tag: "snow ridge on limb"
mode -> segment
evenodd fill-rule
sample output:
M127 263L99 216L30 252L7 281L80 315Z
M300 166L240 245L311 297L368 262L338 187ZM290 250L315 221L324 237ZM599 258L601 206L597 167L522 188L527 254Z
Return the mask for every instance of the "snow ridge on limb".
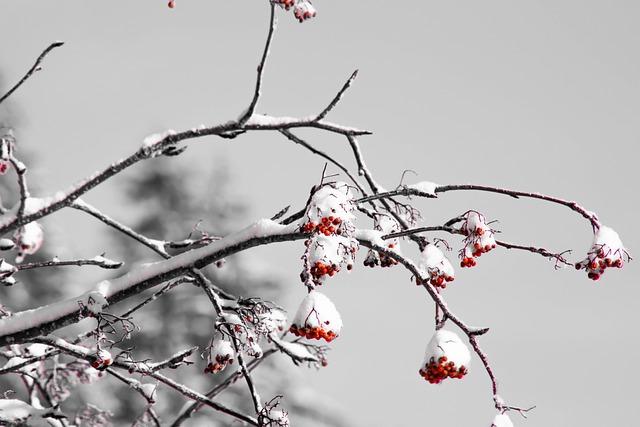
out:
M297 226L284 226L270 220L263 219L240 231L214 242L207 246L186 252L169 259L139 266L127 274L110 281L102 281L92 290L81 295L41 307L16 313L9 317L0 320L0 346L23 342L35 336L46 334L60 328L79 321L88 314L84 313L83 307L89 306L90 301L102 296L110 305L186 273L193 267L200 268L228 255L253 247L270 243L303 239L305 235L296 230Z

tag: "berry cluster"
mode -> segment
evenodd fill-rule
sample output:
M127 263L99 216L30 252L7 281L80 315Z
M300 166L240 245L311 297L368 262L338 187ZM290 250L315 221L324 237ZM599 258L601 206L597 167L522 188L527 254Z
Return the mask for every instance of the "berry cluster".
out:
M431 285L437 288L444 289L447 287L448 282L455 280L454 276L450 276L442 274L438 274L438 275L431 277L428 281ZM424 285L427 281L421 281L420 279L416 279L416 286L420 286Z
M440 356L437 361L432 357L429 362L424 368L419 370L420 375L431 384L438 384L448 378L462 379L467 372L467 368L464 366L456 367L453 361L447 361L447 356Z
M302 337L309 339L314 339L318 340L322 338L323 339L328 342L330 342L337 337L336 333L330 330L326 330L321 327L305 327L299 328L295 325L292 325L289 330L292 333L297 336Z
M273 0L273 3L277 4L284 8L284 9L288 11L296 2L296 0Z
M418 373L431 384L438 384L448 378L462 379L466 374L471 360L471 355L469 350L455 333L446 330L440 329L434 335L427 346L424 361Z
M321 217L320 222L316 224L315 222L311 221L303 225L302 230L306 233L311 233L316 232L328 236L335 234L340 235L341 231L339 227L342 221L339 217L335 217L331 215L327 217Z
M442 251L435 244L426 245L421 254L419 265L419 269L429 275L429 283L435 287L445 289L448 282L455 280L453 267ZM425 283L419 279L416 279L416 284L419 286Z
M303 300L298 309L289 330L294 335L316 340L323 339L329 343L338 336L342 327L342 320L334 304L324 295L316 291L311 291Z
M496 247L496 242L494 236L494 232L487 224L483 215L475 211L469 211L464 215L465 219L460 231L467 237L464 240L465 246L460 252L461 261L459 266L464 267L474 267L477 263L475 259L490 251Z
M214 361L210 361L204 371L206 373L217 373L221 371L227 367L225 366L232 364L234 360L230 356L226 355L217 355Z
M583 261L576 263L575 267L579 270L583 268L586 270L588 278L594 280L598 280L604 273L606 269L611 267L622 268L626 259L628 262L631 258L622 243L617 232L606 226L601 226L595 234L592 246L586 257Z
M293 12L296 19L301 22L316 16L316 11L315 9L309 0L272 0L273 3L279 5L283 8L288 11L293 7Z
M304 242L307 248L302 258L304 262L304 268L300 275L301 281L311 288L322 283L326 278L334 276L344 266L351 270L358 247L358 242L353 237L355 229L353 212L355 208L353 201L353 195L348 184L341 182L325 184L313 190L305 215L304 224L299 227L304 232L313 234Z
M308 1L299 1L296 5L294 9L294 15L297 20L301 23L308 19L312 18L316 16L316 11L312 4Z
M93 368L101 371L112 365L113 361L111 354L107 350L101 349L97 351L97 353L90 358L90 363Z
M314 265L311 267L310 271L313 278L321 285L321 279L325 276L333 277L339 270L338 266L334 264L325 264L320 261L316 261Z
M15 260L17 264L23 261L26 255L30 255L34 254L39 250L43 243L44 236L42 227L36 221L25 224L14 233L14 238L18 252Z
M217 373L225 369L229 365L233 364L235 353L230 342L222 339L216 339L210 346L207 366L204 371L206 373Z

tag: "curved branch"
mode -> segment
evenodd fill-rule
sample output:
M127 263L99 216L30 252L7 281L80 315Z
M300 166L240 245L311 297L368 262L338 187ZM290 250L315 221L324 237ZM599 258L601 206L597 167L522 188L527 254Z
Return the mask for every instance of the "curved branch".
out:
M38 57L33 65L18 83L12 87L9 91L0 98L0 104L4 101L23 84L37 71L41 70L40 64L44 59L50 51L51 51L55 48L62 46L65 43L61 41L57 41L50 44Z
M249 248L270 243L299 240L309 236L296 230L298 225L283 226L268 220L261 220L243 230L228 236L207 246L177 255L169 259L142 265L125 275L110 281L103 281L96 285L93 290L72 298L45 306L16 313L7 318L0 319L0 346L22 342L39 335L47 334L57 329L82 320L83 310L82 303L86 303L88 298L106 299L109 304L113 304L182 275L191 274L193 268L199 269L222 258Z

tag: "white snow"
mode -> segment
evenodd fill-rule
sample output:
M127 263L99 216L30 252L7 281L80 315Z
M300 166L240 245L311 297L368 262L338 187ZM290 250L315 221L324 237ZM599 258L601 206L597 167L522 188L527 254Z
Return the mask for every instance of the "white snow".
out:
M407 186L407 188L418 191L418 192L426 194L430 196L436 197L436 189L439 185L435 183L427 181L420 181L420 182Z
M0 259L0 277L4 278L18 271L16 267L2 259Z
M514 426L512 422L509 417L505 414L497 414L494 419L492 424L491 427L512 427Z
M378 246L385 247L385 241L381 238L384 233L378 230L362 229L356 229L354 236L359 240L363 240L374 244Z
M335 306L331 300L323 294L317 291L311 291L303 300L298 309L292 323L300 328L304 327L321 328L327 331L332 331L338 336L343 326L341 317Z
M463 366L468 368L471 360L471 355L467 347L458 336L458 335L451 331L440 329L433 336L427 346L423 366L428 364L433 357L437 361L441 356L446 356L448 361L453 362L456 368Z
M47 345L38 343L34 343L26 347L25 352L31 357L38 357L42 356L48 351L52 348Z
M313 194L306 214L307 220L318 224L323 217L331 217L338 218L344 221L352 221L355 217L353 213L355 206L353 202L353 193L347 183L340 182L324 185Z
M48 427L51 425L42 416L51 413L51 409L38 409L22 401L15 399L0 399L0 424L5 425L5 423L9 425L26 425L36 427Z
M353 254L350 249L353 243L352 239L341 236L331 236L317 235L312 238L309 257L311 264L313 264L318 261L328 265L342 266L353 261Z
M89 291L85 296L80 302L85 308L95 315L100 314L108 304L108 302L101 291ZM101 283L108 282L105 281Z
M308 350L306 346L302 345L302 344L278 340L278 343L284 350L289 355L305 361L318 362L317 358Z
M159 143L163 140L168 136L177 134L175 130L170 129L166 131L161 133L155 133L148 136L144 138L142 146L144 148L151 148L155 145Z
M100 263L106 267L112 267L119 266L123 263L112 260L101 255L99 255L92 258L92 260Z
M39 223L34 221L24 225L14 233L14 238L17 243L18 249L18 253L15 259L15 263L20 263L24 260L25 256L35 254L43 244L44 236L43 230Z
M168 272L188 266L192 266L195 262L252 238L261 237L268 237L280 234L295 233L299 226L293 223L287 226L282 225L267 219L263 219L237 232L203 247L194 249L177 255L169 259L138 266L128 273L110 281L104 281L96 285L96 289L107 299L137 284ZM78 311L78 301L85 301L89 292L87 293L48 305L29 310L22 311L0 320L0 337L33 328L41 324L51 322Z
M419 261L419 269L425 272L431 277L436 277L441 275L455 277L455 272L453 267L442 251L435 244L427 244L420 256Z
M13 357L11 357L2 368L3 369L8 369L23 363L23 362L27 362L28 358L24 358L17 356ZM20 370L27 372L33 371L35 368L35 364L38 362L34 362L23 367Z
M292 124L297 123L304 119L283 116L277 117L261 114L254 113L249 119L246 124L246 126L273 127L280 127Z

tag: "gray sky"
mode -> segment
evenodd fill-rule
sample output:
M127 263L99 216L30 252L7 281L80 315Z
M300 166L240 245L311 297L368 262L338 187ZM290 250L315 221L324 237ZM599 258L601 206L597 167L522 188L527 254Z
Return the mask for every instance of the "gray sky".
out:
M330 120L369 129L376 134L361 139L362 148L375 177L387 188L396 187L405 168L420 174L412 179L449 183L478 183L548 193L578 201L598 213L602 221L616 229L632 251L640 246L637 226L638 145L640 133L640 4L632 0L399 2L363 0L317 1L318 18L302 25L282 12L265 76L264 94L257 112L301 116L320 111L355 68L361 69L359 78ZM0 0L0 67L4 87L23 74L44 47L58 38L68 43L45 60L45 69L12 97L19 143L39 157L29 176L47 192L61 189L135 150L146 135L169 128L179 130L233 119L246 107L253 90L255 68L266 34L268 11L265 1L179 1L172 11L161 1L115 2L49 2ZM526 422L513 415L517 426L633 426L640 415L638 407L638 270L636 262L594 283L573 270L556 271L541 256L497 251L481 258L477 268L460 272L445 296L456 313L469 323L493 328L481 341L500 380L501 394L511 405L538 405ZM341 338L333 342L329 368L306 372L308 383L341 402L360 426L489 426L493 413L489 381L477 358L467 379L432 387L416 374L432 330L433 304L399 267L383 271L360 268L349 275L341 275L323 288L341 311L346 325ZM211 138L194 143L175 163L207 173L213 166L228 163L237 197L250 203L253 219L271 215L287 204L302 206L324 163L276 134L254 133L229 141ZM499 221L503 240L540 245L556 250L575 249L572 259L582 258L592 241L588 224L566 208L484 194L450 193L437 200L417 201L427 224L437 224L472 207ZM292 311L305 292L297 280L302 243L250 251L256 262L291 284L286 306ZM59 254L108 250L98 239L80 244L81 236L105 229L76 213L62 213L46 227L73 243ZM118 203L123 183L137 172L133 168L85 197L117 218L126 219L129 210ZM317 132L299 133L352 166L346 140Z

